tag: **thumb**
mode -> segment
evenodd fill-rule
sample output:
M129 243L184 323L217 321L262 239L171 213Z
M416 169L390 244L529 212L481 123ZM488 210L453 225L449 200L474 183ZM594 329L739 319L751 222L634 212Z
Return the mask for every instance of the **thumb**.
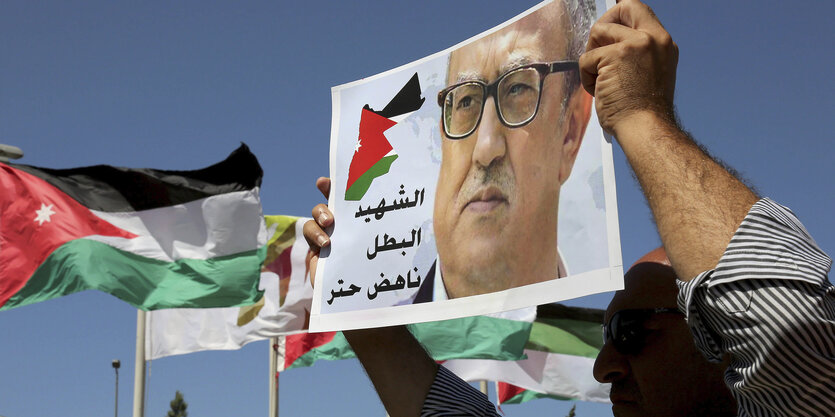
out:
M315 282L316 270L318 263L319 258L318 254L317 254L312 251L308 250L306 257L306 264L308 267L309 277L311 284L311 286L315 286Z

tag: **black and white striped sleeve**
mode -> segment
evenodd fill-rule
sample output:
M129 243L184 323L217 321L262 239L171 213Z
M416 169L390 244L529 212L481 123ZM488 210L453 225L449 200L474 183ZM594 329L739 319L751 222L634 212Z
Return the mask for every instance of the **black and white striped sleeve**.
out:
M768 199L762 199L753 206L736 232L715 269L701 274L688 283L679 282L679 307L688 314L688 322L698 347L711 360L720 361L726 353L731 354L731 364L724 376L738 403L740 416L816 416L831 415L835 409L835 288L826 278L833 262L819 247L790 210Z
M429 392L424 402L421 417L436 416L498 416L494 406L485 395L468 384L444 367L440 366Z

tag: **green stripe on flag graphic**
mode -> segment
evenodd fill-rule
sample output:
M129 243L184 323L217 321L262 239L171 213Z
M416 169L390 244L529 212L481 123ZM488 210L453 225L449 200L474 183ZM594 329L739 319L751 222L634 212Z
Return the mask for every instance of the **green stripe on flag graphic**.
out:
M392 164L398 157L398 155L394 154L382 158L357 179L346 191L345 200L354 201L359 201L366 192L374 179L388 173Z

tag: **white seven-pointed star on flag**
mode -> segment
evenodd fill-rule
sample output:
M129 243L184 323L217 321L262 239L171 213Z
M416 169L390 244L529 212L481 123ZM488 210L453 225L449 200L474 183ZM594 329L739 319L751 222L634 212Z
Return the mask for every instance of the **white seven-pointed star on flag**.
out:
M355 153L358 152L358 151L361 146L361 141L358 137L356 144L355 145Z
M42 202L40 210L36 210L36 217L34 221L38 222L39 226L40 226L45 222L51 221L50 217L56 213L52 210L53 204L47 205Z

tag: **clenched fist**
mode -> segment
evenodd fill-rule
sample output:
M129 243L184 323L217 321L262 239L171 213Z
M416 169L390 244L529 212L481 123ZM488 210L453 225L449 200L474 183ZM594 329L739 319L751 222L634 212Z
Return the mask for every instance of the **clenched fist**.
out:
M596 98L596 108L601 126L608 132L618 137L618 130L630 117L647 112L675 123L673 102L678 52L678 48L650 8L637 0L623 0L604 14L591 30L586 52L580 57L581 78L584 88Z

